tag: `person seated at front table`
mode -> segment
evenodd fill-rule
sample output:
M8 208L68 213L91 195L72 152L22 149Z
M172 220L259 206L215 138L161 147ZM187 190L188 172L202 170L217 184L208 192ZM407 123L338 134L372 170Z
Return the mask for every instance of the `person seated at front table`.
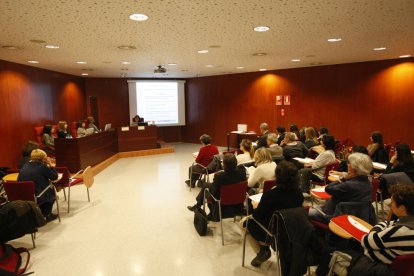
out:
M236 156L238 165L240 164L247 163L253 161L254 155L254 150L252 142L248 139L242 139L242 140L240 144L240 150L244 152L243 153Z
M277 135L273 133L269 133L267 137L267 141L268 151L270 152L272 159L276 159L281 160L279 159L283 158L283 151L282 147L277 144Z
M373 143L368 145L367 148L369 155L373 161L374 162L382 163L383 164L387 164L389 160L388 154L385 148L382 133L378 131L374 131L371 136L370 139Z
M386 221L381 222L373 227L367 235L363 236L360 244L361 248L344 250L344 253L348 254L352 259L351 265L348 269L348 275L393 275L390 265L397 256L405 255L414 253L414 185L410 184L396 184L391 189L391 208ZM316 272L319 275L326 275L328 271L328 266L330 257L327 253L323 258L324 262L321 262ZM392 220L393 215L397 217L397 220Z
M72 138L72 136L67 130L68 125L66 121L59 121L58 126L58 132L57 134L58 138Z
M266 180L270 180L275 178L276 163L272 161L271 155L267 148L262 147L255 151L254 158L256 167L252 166L247 168L248 175L248 186L253 189L260 192L263 188L264 183Z
M211 144L212 139L211 136L207 135L208 134L204 134L200 136L200 141L203 145L200 149L197 156L195 162L198 163L191 166L190 165L189 171L189 175L190 180L187 180L185 182L189 187L190 183L191 179L191 185L194 186L194 183L198 180L199 176L200 173L204 173L205 171L204 167L207 167L213 159L214 155L219 154L218 148L214 145ZM201 166L204 166L202 167L197 164L203 165ZM193 172L191 176L191 171Z
M51 183L49 182L58 179L58 175L56 171L53 166L54 166L43 150L39 149L34 149L31 154L31 158L30 162L26 163L21 169L18 176L18 181L33 181L35 185L35 194L38 195ZM57 215L52 213L52 209L55 199L55 195L53 189L48 189L41 197L36 200L42 213L45 217L47 221L51 221L57 218Z
M95 121L94 117L90 116L87 117L88 124L88 128L93 128L95 133L99 132L100 131L96 125L95 126Z
M303 143L299 141L297 141L297 137L295 133L291 132L287 132L287 133L283 142L282 141L283 150L283 154L286 160L288 161L292 161L292 159L296 157L303 158L307 157L309 151Z
M256 150L262 147L267 147L267 136L269 132L269 127L267 123L261 123L260 125L260 129L261 135L257 141L256 140L256 145L255 150Z
M20 160L19 158L18 167L19 171L24 165L25 164L30 161L31 152L35 149L37 149L39 148L39 144L33 141L28 141L24 146L22 150L22 154Z
M304 192L309 192L310 184L310 180L318 182L324 182L325 176L325 172L326 166L336 161L335 153L334 153L333 149L335 145L335 141L333 136L329 135L324 135L321 140L321 145L324 149L324 151L318 155L314 161L310 163L304 164L305 169L301 169L301 173L302 177L301 182L302 188Z
M237 159L232 153L228 153L223 156L223 168L224 170L217 173L214 178L213 183L206 183L202 188L196 198L196 204L192 206L186 206L190 211L194 211L197 208L199 208L203 205L204 191L207 187L210 192L216 199L220 199L220 188L225 185L234 184L241 182L246 180L246 171L242 168L237 167ZM212 219L212 215L214 211L212 210L213 206L209 204L210 214L208 219Z
M326 186L325 191L332 196L323 206L310 208L309 213L310 218L321 222L327 224L330 220L335 211L337 204L341 202L371 202L371 197L372 185L368 178L372 169L372 162L368 155L360 153L354 153L349 156L348 161L349 162L347 175L344 182L339 181L330 183Z
M77 138L86 136L86 131L85 126L86 128L86 123L84 121L80 120L81 121L78 121L76 126L77 130Z
M51 125L44 125L41 139L47 153L52 154L54 153L54 142L53 129Z
M305 130L305 146L309 149L310 149L315 146L319 145L319 143L316 132L313 127L307 127Z
M264 192L259 203L252 201L253 209L252 216L264 226L268 228L273 213L277 210L300 207L302 206L304 199L302 193L299 189L298 176L298 169L293 163L286 161L281 161L275 170L276 180L276 186L268 191ZM250 244L257 255L251 262L251 265L257 267L270 258L271 254L269 246L267 242L267 235L254 220L250 220L248 224L248 231L250 235L247 236Z

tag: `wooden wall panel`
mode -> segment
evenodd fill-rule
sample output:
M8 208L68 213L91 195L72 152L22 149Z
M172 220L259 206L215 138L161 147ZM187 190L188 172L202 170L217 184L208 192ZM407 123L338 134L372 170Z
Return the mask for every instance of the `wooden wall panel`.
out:
M0 116L0 137L2 137L0 145L0 166L16 167L23 145L29 140L35 140L34 133L34 127L48 123L55 123L59 120L65 120L70 121L85 117L84 87L84 83L82 78L4 61L0 61L0 95L2 116Z
M339 139L350 137L356 143L365 145L369 143L370 133L375 130L383 131L385 142L405 141L414 147L414 132L410 129L413 122L411 111L414 105L414 59L404 59L293 69L196 78L187 80L186 102L187 108L187 125L183 131L183 141L197 142L201 133L208 133L212 135L215 143L219 145L226 145L226 133L236 129L237 123L246 123L249 130L259 131L259 123L268 122L273 132L278 124L287 126L293 122L300 126L328 127L331 133ZM275 106L275 95L291 95L291 106ZM285 115L281 116L282 107L285 111Z

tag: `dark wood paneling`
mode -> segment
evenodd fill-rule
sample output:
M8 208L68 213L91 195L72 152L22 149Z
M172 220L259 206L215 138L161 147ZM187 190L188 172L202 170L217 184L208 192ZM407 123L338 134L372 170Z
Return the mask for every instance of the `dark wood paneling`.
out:
M196 78L187 80L186 103L186 117L187 125L183 130L183 141L198 143L199 136L203 133L211 133L214 143L224 146L228 143L226 133L237 128L237 123L244 123L248 125L248 130L259 131L260 122L268 122L273 132L278 124L287 126L293 122L300 126L328 127L331 133L340 139L349 137L356 143L365 145L369 143L370 133L375 130L383 131L385 142L405 141L414 147L414 132L411 127L413 121L411 113L414 105L414 59L393 60L293 69ZM291 106L275 106L275 95L291 95ZM280 116L282 107L285 111L285 116Z
M132 127L130 127L128 131L122 131L120 127L117 130L118 144L118 151L120 152L135 151L140 150L153 149L157 148L157 126L145 126L146 129L140 130L135 126Z
M0 148L0 166L17 167L17 163L23 146L28 140L35 140L34 127L48 123L56 124L58 120L74 121L86 116L85 105L84 82L82 78L78 77L28 66L13 63L0 60L0 99L2 116L0 116L0 135L1 139Z
M158 127L157 130L158 140L164 141L167 142L181 142L182 140L182 132L184 128L184 126L170 126L168 127Z

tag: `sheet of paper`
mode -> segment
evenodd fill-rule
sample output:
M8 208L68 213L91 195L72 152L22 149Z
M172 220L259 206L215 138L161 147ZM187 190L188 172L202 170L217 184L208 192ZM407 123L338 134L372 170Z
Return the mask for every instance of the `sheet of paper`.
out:
M340 176L333 174L329 174L329 176L334 178L338 180L340 179Z
M258 202L260 202L261 198L263 194L264 193L258 193L260 194L256 194L248 197L253 201Z
M350 216L348 216L348 219L349 221L353 226L361 231L368 233L369 231L370 230L363 225L354 219Z
M195 159L197 157L199 152L193 152L192 154Z
M373 165L375 168L386 169L386 164L379 163L377 162L373 162Z
M301 163L305 164L310 163L314 161L314 159L306 157L307 158L303 158L295 157L296 158L292 158L300 162Z
M325 192L325 187L318 187L320 188L316 188L312 189L312 191L317 192Z

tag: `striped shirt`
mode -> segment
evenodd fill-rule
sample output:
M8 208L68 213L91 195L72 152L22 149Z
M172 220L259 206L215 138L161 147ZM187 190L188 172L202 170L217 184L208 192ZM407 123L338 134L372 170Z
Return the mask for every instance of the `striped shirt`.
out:
M377 262L381 262L387 264L391 264L393 260L396 256L414 253L414 216L405 216L396 221L391 221L388 226L385 221L378 224L366 235L362 239L361 244L364 249L364 254Z

